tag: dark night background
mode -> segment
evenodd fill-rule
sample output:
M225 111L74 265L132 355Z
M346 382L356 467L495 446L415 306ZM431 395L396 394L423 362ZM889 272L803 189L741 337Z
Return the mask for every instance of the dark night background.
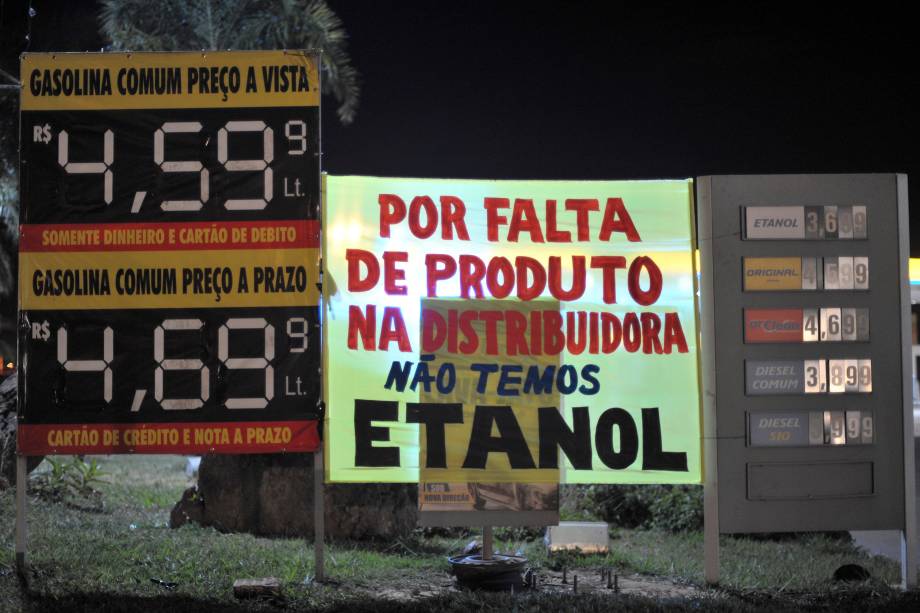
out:
M642 10L609 2L466 2L329 0L349 31L352 62L362 74L362 100L355 123L346 127L338 123L328 99L323 125L323 169L329 173L401 176L568 179L679 178L715 173L839 172L908 172L916 202L920 202L920 160L918 133L917 26L902 13L873 4L861 13L835 10L813 15L783 5L769 4L739 12L676 12L666 7ZM88 0L34 1L31 50L99 50L104 44L98 32L96 3ZM1 0L0 68L18 74L18 53L24 49L27 1ZM914 255L920 255L920 212L913 216Z
M355 124L345 127L335 120L330 99L323 132L324 170L334 174L503 178L672 178L714 173L829 171L853 172L898 171L920 180L917 25L905 16L873 5L872 12L831 11L815 16L773 4L752 10L706 14L629 8L608 2L465 2L329 0L350 33L352 60L363 76L362 101ZM84 0L57 2L35 0L31 50L99 50L104 43L98 33L95 2ZM18 74L16 55L26 23L26 2L6 0L2 16L2 68Z
M908 172L915 203L920 201L920 80L918 76L918 28L900 9L873 4L856 13L839 9L807 14L802 5L756 4L721 12L698 9L642 8L610 2L539 2L328 0L349 33L352 64L362 73L362 98L355 123L343 127L334 116L335 100L327 99L323 122L323 170L333 174L475 178L599 179L680 178L719 173L850 172ZM30 51L98 51L105 45L99 31L97 3L91 0L34 0ZM27 0L0 0L0 68L15 75L29 25ZM16 108L10 95L0 97L0 155L15 158ZM913 255L920 256L920 208L915 204L912 219ZM0 319L15 322L15 302L5 297Z

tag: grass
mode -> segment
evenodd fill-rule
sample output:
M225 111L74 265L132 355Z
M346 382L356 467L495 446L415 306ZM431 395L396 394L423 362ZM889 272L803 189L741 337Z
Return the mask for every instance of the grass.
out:
M893 561L879 556L871 557L856 551L849 541L820 534L809 534L790 539L771 540L755 538L721 537L722 579L723 586L738 590L770 588L796 590L812 589L829 584L834 570L843 564L859 563L883 583L894 584L900 581L900 566ZM701 533L668 534L652 530L622 530L616 532L611 544L611 553L606 556L589 556L573 560L571 568L604 566L628 569L643 574L669 577L677 581L699 585L703 585L703 538ZM545 558L542 548L534 548L532 554L535 559Z
M460 550L470 537L411 538L384 543L335 542L327 544L327 574L335 581L321 586L310 582L314 571L312 544L299 539L268 539L193 526L169 530L168 513L187 485L183 458L173 456L99 457L107 482L99 485L105 504L102 512L75 509L67 505L30 500L29 589L24 593L13 571L14 497L11 489L0 493L0 610L276 610L272 604L235 602L230 589L236 578L273 576L281 579L291 609L368 611L475 610L513 611L540 610L607 610L614 602L627 610L773 610L801 604L822 610L827 602L852 610L884 606L920 606L916 594L904 595L887 587L899 581L899 565L882 558L871 558L853 548L848 541L816 534L778 540L722 538L723 591L701 590L678 600L644 598L599 592L579 595L544 592L532 595L473 594L454 591L444 557ZM572 570L612 567L622 574L639 573L690 585L702 585L702 534L694 533L674 535L656 531L618 530L609 555L548 557L540 541L497 540L496 549L513 552L520 548L543 573L562 567ZM845 563L861 563L877 578L872 583L844 589L828 581L835 568Z

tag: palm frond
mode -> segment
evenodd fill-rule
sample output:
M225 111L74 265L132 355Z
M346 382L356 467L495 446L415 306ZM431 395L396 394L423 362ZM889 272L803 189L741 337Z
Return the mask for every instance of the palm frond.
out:
M113 50L154 51L216 49L303 49L321 52L324 89L333 95L339 104L337 115L342 122L348 124L354 120L360 97L360 75L352 65L347 48L348 37L341 20L324 0L165 0L155 3L144 0L103 0L100 21L102 33L107 37Z
M8 296L15 292L17 282L14 267L17 249L19 222L18 194L16 187L16 175L4 168L0 168L0 296Z

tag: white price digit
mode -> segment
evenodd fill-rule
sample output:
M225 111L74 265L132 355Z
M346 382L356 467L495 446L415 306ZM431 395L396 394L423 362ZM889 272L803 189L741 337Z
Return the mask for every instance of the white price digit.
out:
M227 210L263 210L273 198L273 171L269 164L273 161L273 130L260 120L254 121L229 121L218 132L218 159L228 171L262 171L264 184L263 193L263 198L251 199L228 199L224 205ZM229 160L229 134L241 132L261 132L263 136L263 158L256 160Z
M228 369L264 369L265 392L263 397L228 398L225 405L229 409L264 409L273 398L274 392L274 371L271 362L274 358L275 338L274 327L263 318L230 318L226 324L220 326L218 336L218 351L219 359L225 364ZM264 329L264 357L229 358L229 331L240 329Z
M843 445L846 443L845 414L841 411L825 412L825 424L829 440L827 442L833 445Z
M819 264L817 259L812 257L802 257L802 290L811 290L818 289L817 284L817 268Z
M860 258L858 259L854 259L854 276L855 286L860 289L868 289L868 258Z
M308 147L307 126L305 122L301 120L291 120L286 123L284 128L285 136L291 144L293 148L288 150L288 154L294 156L298 156L302 155L306 152Z
M103 141L103 162L73 162L69 160L69 136L67 130L61 130L58 136L58 164L69 174L103 174L104 198L105 204L111 204L113 197L113 173L110 167L114 160L114 135L112 130L105 130Z
M853 257L838 257L839 267L839 285L840 289L854 289L853 264Z
M823 261L824 263L824 289L833 290L840 289L839 278L839 259L835 257L825 257Z
M829 382L828 391L831 393L843 393L846 391L845 382L845 367L844 360L830 360L828 364L829 376Z
M858 368L855 360L847 360L845 367L845 383L848 391L856 391L858 388Z
M830 336L838 337L840 333L840 318L839 314L835 313L830 313L828 316L828 332Z
M873 439L874 430L873 425L873 418L871 414L866 416L862 417L862 433L861 437L863 443L871 443Z
M111 402L113 391L113 377L110 364L113 359L114 349L114 334L111 327L106 327L103 332L103 360L76 360L68 358L68 332L65 326L60 326L57 331L57 360L67 372L103 372L103 397L106 402Z
M818 320L818 313L816 309L803 309L803 316L804 321L803 326L803 342L812 342L817 340L819 335Z
M857 360L858 372L858 391L862 393L872 393L872 370L871 359Z
M165 122L154 134L154 160L164 172L179 172L184 173L199 172L200 177L199 200L165 200L160 204L163 211L198 211L209 198L209 172L200 161L165 161L165 135L173 133L196 133L202 131L202 124L198 122Z
M819 216L817 210L813 209L807 211L806 216L806 231L811 234L817 234L819 229Z
M804 360L805 384L805 392L806 394L827 392L827 385L826 360Z
M859 411L846 411L847 440L850 441L859 442L860 434L860 416Z
M842 318L842 336L844 340L855 340L856 336L856 320L855 309L843 309Z
M821 370L822 365L819 360L805 360L805 394L816 394L824 391L821 387Z
M853 206L853 226L854 238L859 238L863 239L867 238L867 210L865 206Z
M823 308L819 310L821 315L820 324L820 339L823 341L841 341L840 321L841 315L841 308Z
M840 206L838 209L838 221L839 239L849 239L853 238L853 211L851 206Z
M855 309L856 313L856 339L862 341L869 341L869 309L865 308L861 308L859 309Z
M838 229L837 218L837 206L825 206L825 231L829 234L836 234Z
M806 378L807 376L806 385L810 388L814 388L818 386L819 382L819 371L817 365L810 365L806 367Z
M190 410L202 407L209 397L209 368L199 359L165 359L165 330L200 330L203 326L203 322L198 319L166 319L154 331L154 357L158 365L155 370L155 386L154 397L160 403L164 410ZM164 399L164 371L178 371L181 370L195 370L200 371L200 398L176 398Z
M301 317L291 317L286 324L286 331L289 338L299 342L299 346L293 346L289 349L290 353L303 353L308 347L308 324L306 319Z

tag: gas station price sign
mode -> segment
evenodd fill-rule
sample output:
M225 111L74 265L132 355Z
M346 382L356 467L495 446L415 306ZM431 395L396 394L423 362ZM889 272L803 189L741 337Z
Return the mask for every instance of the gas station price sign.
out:
M701 258L701 343L712 351L703 355L704 406L708 427L706 509L707 582L717 578L717 534L822 530L899 530L903 533L902 552L916 552L913 413L910 400L911 363L907 176L897 174L773 174L700 177L696 180ZM916 561L911 554L903 559L902 571L908 585L915 583Z
M221 52L215 53L85 54L26 54L22 60L20 281L20 449L26 453L154 453L310 451L318 444L316 399L319 391L319 75L316 57L302 52Z

